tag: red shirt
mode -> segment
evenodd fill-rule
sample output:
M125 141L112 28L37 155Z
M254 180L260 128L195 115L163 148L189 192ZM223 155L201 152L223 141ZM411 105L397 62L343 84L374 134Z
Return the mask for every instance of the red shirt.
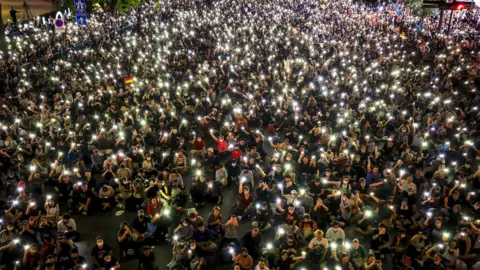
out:
M228 144L225 140L221 141L218 139L216 140L217 144L217 150L220 152L225 152L228 148Z
M193 144L194 151L195 150L203 150L205 147L205 143L202 139L200 142L196 139Z
M232 153L232 158L233 160L240 159L242 155L242 151L240 150L232 150L231 155Z
M154 216L156 214L160 214L161 211L163 206L161 202L158 202L157 205L154 206L150 201L147 205L147 214L150 216Z

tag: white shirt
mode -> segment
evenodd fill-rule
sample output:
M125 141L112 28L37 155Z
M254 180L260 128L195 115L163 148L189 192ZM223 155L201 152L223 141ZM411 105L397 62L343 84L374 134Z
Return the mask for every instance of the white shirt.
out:
M324 236L321 240L318 240L315 236L310 242L308 246L311 248L314 248L318 246L323 245L326 250L329 246L328 241Z
M71 218L67 224L64 224L64 223L63 219L59 221L57 225L57 228L59 232L64 232L72 230L72 231L76 231L76 224L74 220L72 219ZM70 227L71 229L67 228Z

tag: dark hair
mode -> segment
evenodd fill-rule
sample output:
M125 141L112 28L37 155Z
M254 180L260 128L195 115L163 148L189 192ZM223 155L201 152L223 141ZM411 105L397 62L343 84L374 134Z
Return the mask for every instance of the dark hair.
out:
M63 217L63 219L70 220L71 218L72 217L68 214L64 214Z
M203 222L199 222L197 227L203 227L204 225L204 223Z

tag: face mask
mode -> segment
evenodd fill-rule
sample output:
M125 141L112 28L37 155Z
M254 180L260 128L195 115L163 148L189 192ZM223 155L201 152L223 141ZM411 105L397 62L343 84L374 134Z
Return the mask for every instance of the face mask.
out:
M184 228L185 227L188 226L188 223L183 223Z
M31 255L32 254L34 254L38 251L34 250L30 250Z

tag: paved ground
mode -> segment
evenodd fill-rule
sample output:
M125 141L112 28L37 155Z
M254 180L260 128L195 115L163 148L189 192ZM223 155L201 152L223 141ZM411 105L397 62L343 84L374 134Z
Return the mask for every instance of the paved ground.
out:
M117 241L117 233L121 222L125 220L131 224L136 216L136 213L130 212L126 212L121 216L115 216L115 211L110 211L106 213L97 213L90 217L80 216L74 216L77 223L77 227L83 240L78 245L83 256L91 263L90 252L95 244L94 240L96 236L101 235L105 238L105 242L112 247L114 256L119 257L119 251ZM222 189L224 200L220 210L225 222L231 213L231 208L235 205L238 192L238 186L233 185L223 190ZM172 257L172 246L168 243L160 243L155 247L154 252L156 256L157 265L160 270L164 270ZM208 265L208 269L226 270L231 268L231 264L220 264L215 258L211 258ZM252 228L251 221L244 220L240 222L239 237L243 236L246 232ZM197 211L206 220L214 205L212 204L206 204L203 208ZM122 269L138 269L138 260L131 260L121 264ZM184 178L186 190L189 190L191 181L190 175L186 175ZM271 150L266 142L265 149ZM194 207L189 203L186 208ZM273 239L273 237L268 238Z
M90 253L95 243L94 239L100 235L104 237L105 241L112 247L114 256L119 259L119 251L117 241L117 233L121 222L125 220L131 224L137 213L130 212L126 212L121 216L115 216L115 211L113 210L106 213L96 213L92 216L88 217L82 216L74 216L79 231L83 240L78 245L82 254L88 261L91 265L91 260ZM221 208L221 213L225 222L231 213L231 208L235 205L238 192L238 186L233 185L223 190L224 201ZM157 265L160 270L165 270L172 257L172 246L168 243L159 243L154 250ZM231 269L231 264L223 264L219 262L217 258L210 258L208 262L208 270L224 270ZM251 221L240 220L239 238L252 228ZM121 263L122 269L138 269L138 261L135 259ZM206 204L203 208L198 210L199 214L206 220L213 207L213 204ZM274 239L273 230L262 237L262 245L266 245L267 242L271 242ZM353 239L353 233L354 227L351 226L345 229L348 239ZM189 190L191 181L190 175L186 175L184 178L186 190ZM392 269L390 261L388 257L384 263L384 270ZM361 242L368 250L370 240L365 239ZM265 143L264 148L267 153L271 153L271 149L268 143ZM207 140L207 145L213 145L213 142ZM394 236L393 232L389 232L391 240ZM296 269L304 269L300 264ZM189 203L186 208L194 207ZM324 269L319 267L319 268L307 270Z

